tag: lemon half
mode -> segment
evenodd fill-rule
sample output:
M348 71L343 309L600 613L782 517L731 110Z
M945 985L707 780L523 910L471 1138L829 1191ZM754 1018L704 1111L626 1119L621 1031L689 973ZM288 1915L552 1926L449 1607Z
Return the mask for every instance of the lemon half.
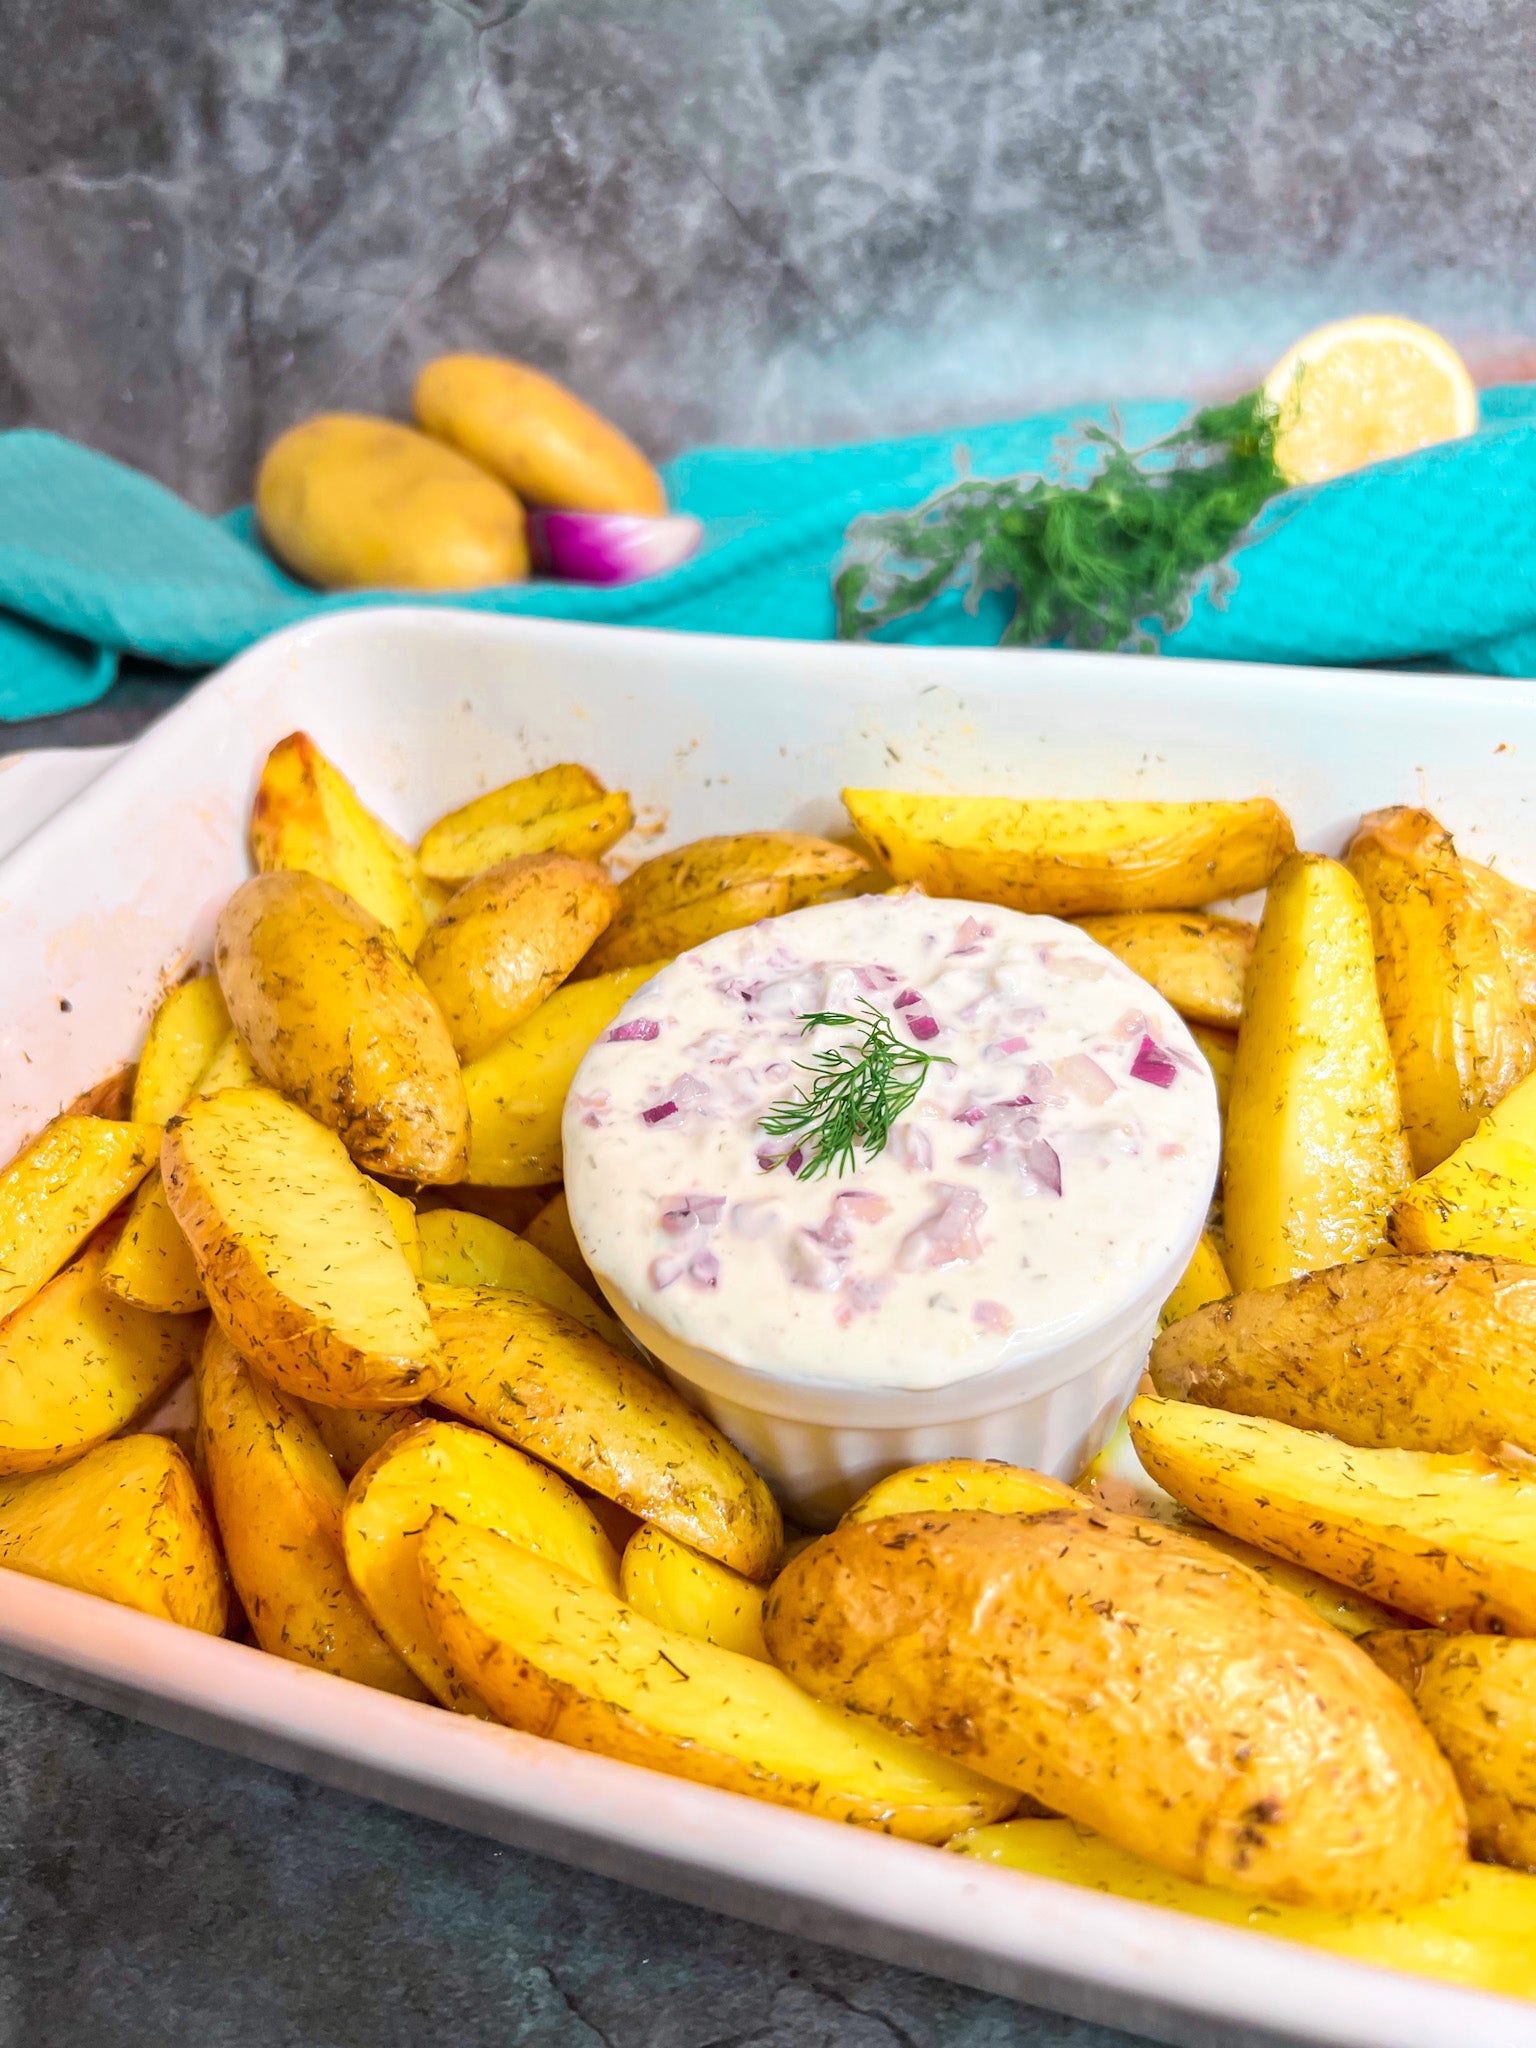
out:
M1312 331L1286 352L1264 383L1265 396L1278 408L1275 454L1281 472L1291 484L1319 482L1375 462L1468 434L1478 426L1478 395L1467 368L1451 344L1429 328L1396 316L1372 315L1342 320Z

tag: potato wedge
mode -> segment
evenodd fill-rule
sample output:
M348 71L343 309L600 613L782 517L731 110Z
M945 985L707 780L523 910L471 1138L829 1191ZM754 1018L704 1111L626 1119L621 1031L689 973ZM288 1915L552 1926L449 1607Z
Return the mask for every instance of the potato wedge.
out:
M847 788L841 793L853 822L896 881L917 883L932 895L993 902L1022 911L1072 917L1093 913L1184 909L1264 888L1295 844L1289 821L1272 801L1168 803L1034 800L1003 797L959 797Z
M1536 1883L1508 1871L1465 1864L1442 1897L1385 1913L1350 1913L1257 1900L1223 1886L1196 1884L1170 1874L1068 1820L1014 1820L964 1834L948 1845L954 1851L1031 1876L1046 1878L1252 1930L1358 1961L1509 1997L1536 1998Z
M961 1509L1029 1515L1057 1508L1086 1508L1087 1503L1065 1482L1043 1473L999 1461L953 1458L903 1468L876 1482L844 1512L842 1523L861 1523L889 1516L926 1512L941 1514Z
M480 1186L541 1186L560 1178L563 1158L561 1126L566 1096L584 1053L637 989L650 979L660 963L652 962L560 988L488 1054L463 1069L463 1086L469 1103L470 1131L466 1179Z
M253 1373L214 1325L198 1367L201 1439L215 1513L231 1578L258 1645L269 1653L404 1697L425 1700L430 1696L379 1633L348 1577L342 1553L341 1517L347 1488L305 1407Z
M1130 1408L1130 1430L1140 1459L1155 1480L1200 1519L1428 1623L1455 1630L1536 1635L1536 1484L1475 1452L1456 1455L1354 1448L1282 1423L1143 1396Z
M216 1093L223 1088L261 1086L261 1077L237 1034L232 1030L222 1042L198 1080L196 1093L206 1095Z
M484 1217L470 1213L437 1208L419 1217L419 1227L423 1256L422 1277L431 1282L462 1287L490 1287L528 1294L582 1323L612 1347L627 1354L633 1347L623 1327L533 1244Z
M419 1280L423 1270L423 1256L417 1212L410 1199L374 1179L372 1184L384 1207L389 1223L413 1276Z
M857 894L876 886L876 877L863 857L849 848L805 833L764 831L706 837L646 860L619 885L617 909L581 966L582 978L667 959L724 932L829 899Z
M1450 1157L1398 1195L1391 1213L1389 1232L1392 1244L1404 1252L1460 1251L1536 1264L1536 1075L1518 1084Z
M1202 1235L1187 1267L1160 1312L1159 1327L1164 1330L1210 1303L1221 1301L1232 1292L1220 1251L1208 1230Z
M618 905L618 892L605 870L594 863L560 853L522 855L492 868L459 888L427 932L415 956L415 968L445 1017L461 1060L473 1060L490 1050L556 990L607 927Z
M485 1717L487 1710L455 1673L428 1624L417 1560L420 1540L431 1514L442 1509L460 1524L493 1530L613 1594L618 1588L618 1556L587 1508L560 1478L513 1448L460 1424L431 1420L392 1439L353 1479L343 1515L343 1541L351 1578L388 1641L442 1705Z
M379 1410L332 1408L312 1401L305 1404L312 1421L343 1480L349 1482L364 1465L396 1435L426 1420L423 1410L413 1407Z
M434 881L455 887L505 860L532 853L557 852L596 861L632 828L634 817L627 792L608 792L590 771L576 764L559 764L494 789L438 820L424 835L418 851L422 869Z
M1382 1247L1390 1204L1412 1176L1391 1054L1376 992L1373 942L1364 897L1348 870L1318 854L1296 854L1285 862L1270 887L1251 969L1225 1124L1225 1266L1236 1288L1263 1287L1310 1270L1368 1256Z
M660 1627L741 1655L769 1661L761 1627L765 1589L727 1567L681 1543L661 1529L642 1523L625 1546L621 1560L620 1589L624 1600L633 1611Z
M61 1470L0 1481L0 1565L213 1635L224 1634L229 1614L228 1588L213 1526L187 1458L166 1436L132 1435L104 1442Z
M160 1125L67 1115L56 1118L0 1171L0 1317L7 1317L39 1291L83 1245L114 1208L140 1184L158 1157L161 1135Z
M1201 911L1139 911L1093 915L1075 919L1081 929L1152 985L1189 1022L1235 1030L1241 1016L1244 982L1258 930L1252 923Z
M161 1125L184 1104L230 1030L229 1017L215 976L208 974L185 981L165 995L151 1022L135 1075L131 1112L134 1121Z
M468 1153L468 1108L448 1028L421 981L382 925L332 885L310 874L283 871L257 876L236 890L219 917L214 952L220 983L234 1023L262 1078L338 1133L358 1164L370 1171L431 1184L462 1180Z
M1148 1368L1159 1395L1330 1433L1352 1445L1446 1453L1478 1449L1494 1455L1510 1442L1536 1454L1536 1266L1447 1253L1377 1257L1211 1303L1164 1331L1153 1346Z
M1536 1040L1491 921L1471 894L1450 836L1427 811L1401 806L1365 815L1347 853L1347 864L1364 891L1375 940L1377 981L1415 1173L1426 1174L1456 1149L1536 1061Z
M659 1376L602 1342L585 1325L527 1294L484 1288L459 1288L428 1284L422 1289L442 1351L443 1379L434 1396L439 1405L525 1450L698 1550L755 1580L771 1573L782 1547L782 1519L767 1486L740 1453Z
M964 1824L961 1814L1002 1816L1016 1804L1013 1795L967 1769L812 1700L769 1665L653 1624L598 1587L490 1532L457 1524L438 1510L420 1543L420 1566L428 1619L457 1673L505 1722L521 1730L682 1777L914 1840L941 1843Z
M572 1227L567 1199L562 1188L543 1205L522 1232L525 1241L543 1253L594 1300L602 1301L601 1290L583 1257Z
M1443 1893L1465 1857L1465 1815L1450 1771L1403 1701L1347 1640L1245 1568L1162 1526L1076 1507L1027 1517L968 1511L844 1525L803 1552L775 1580L765 1609L765 1639L777 1664L815 1695L955 1755L1184 1878L1299 1904L1384 1909Z
M1513 882L1490 867L1461 856L1462 875L1473 898L1492 923L1520 999L1527 1008L1536 1008L1536 891Z
M1237 1036L1234 1032L1193 1024L1190 1028L1191 1034L1211 1069L1216 1088L1219 1113L1225 1119L1229 1107L1232 1074L1235 1062Z
M288 1392L334 1406L393 1407L430 1396L442 1379L438 1347L411 1273L377 1190L352 1164L338 1138L268 1089L231 1089L193 1102L168 1126L161 1159L171 1211L193 1249L213 1312L238 1351Z

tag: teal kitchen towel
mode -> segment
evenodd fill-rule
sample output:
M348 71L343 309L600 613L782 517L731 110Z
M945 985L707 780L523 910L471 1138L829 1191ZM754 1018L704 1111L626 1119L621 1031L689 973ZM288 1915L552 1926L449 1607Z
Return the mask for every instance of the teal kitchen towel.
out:
M704 547L678 570L612 590L546 580L430 600L415 592L320 595L288 578L259 547L248 511L220 521L200 514L147 476L50 434L25 430L0 435L0 719L31 717L88 703L105 691L124 652L193 668L223 662L264 634L311 617L364 605L442 603L473 610L790 639L830 639L835 631L831 578L849 522L860 513L911 507L964 472L993 476L1051 470L1064 443L1084 421L1116 427L1133 447L1170 433L1190 412L1182 401L1082 407L940 435L802 451L705 450L678 458L664 472L673 506L704 521ZM1483 426L1476 435L1272 500L1230 558L1222 595L1207 578L1185 625L1162 639L1165 654L1324 664L1432 662L1487 673L1536 676L1536 386L1508 386L1483 393ZM878 637L928 645L995 643L1006 617L1006 600L993 594L971 609L958 589Z

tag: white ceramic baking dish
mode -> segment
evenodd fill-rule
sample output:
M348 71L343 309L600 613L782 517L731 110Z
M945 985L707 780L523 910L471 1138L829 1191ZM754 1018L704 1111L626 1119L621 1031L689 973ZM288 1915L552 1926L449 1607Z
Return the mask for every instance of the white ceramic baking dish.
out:
M245 871L245 818L262 755L278 736L305 726L393 823L409 833L472 792L551 759L578 757L632 792L665 841L744 825L834 827L843 782L1100 797L1277 796L1307 845L1336 851L1363 806L1423 800L1454 828L1464 849L1536 880L1536 686L1485 679L1287 670L1060 654L827 647L628 632L425 611L358 612L271 639L230 666L109 765L57 776L79 792L0 862L0 1158L79 1091L133 1055L164 980L207 950L216 908ZM1267 1939L821 1822L399 1700L0 1571L0 1668L238 1752L705 1905L1192 2048L1306 2041L1355 2048L1508 2048L1536 2042L1536 2008L1376 1971ZM27 777L0 773L0 845L21 803L41 809Z

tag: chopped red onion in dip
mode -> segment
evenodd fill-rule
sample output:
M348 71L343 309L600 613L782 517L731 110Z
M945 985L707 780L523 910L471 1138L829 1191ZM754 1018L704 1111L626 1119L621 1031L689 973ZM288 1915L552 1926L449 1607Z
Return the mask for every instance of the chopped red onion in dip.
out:
M653 1018L636 1017L610 1029L605 1035L604 1042L611 1043L634 1042L652 1042L660 1035L660 1024Z
M1132 1077L1163 1089L1169 1088L1178 1077L1179 1065L1149 1034L1143 1036L1130 1070Z

